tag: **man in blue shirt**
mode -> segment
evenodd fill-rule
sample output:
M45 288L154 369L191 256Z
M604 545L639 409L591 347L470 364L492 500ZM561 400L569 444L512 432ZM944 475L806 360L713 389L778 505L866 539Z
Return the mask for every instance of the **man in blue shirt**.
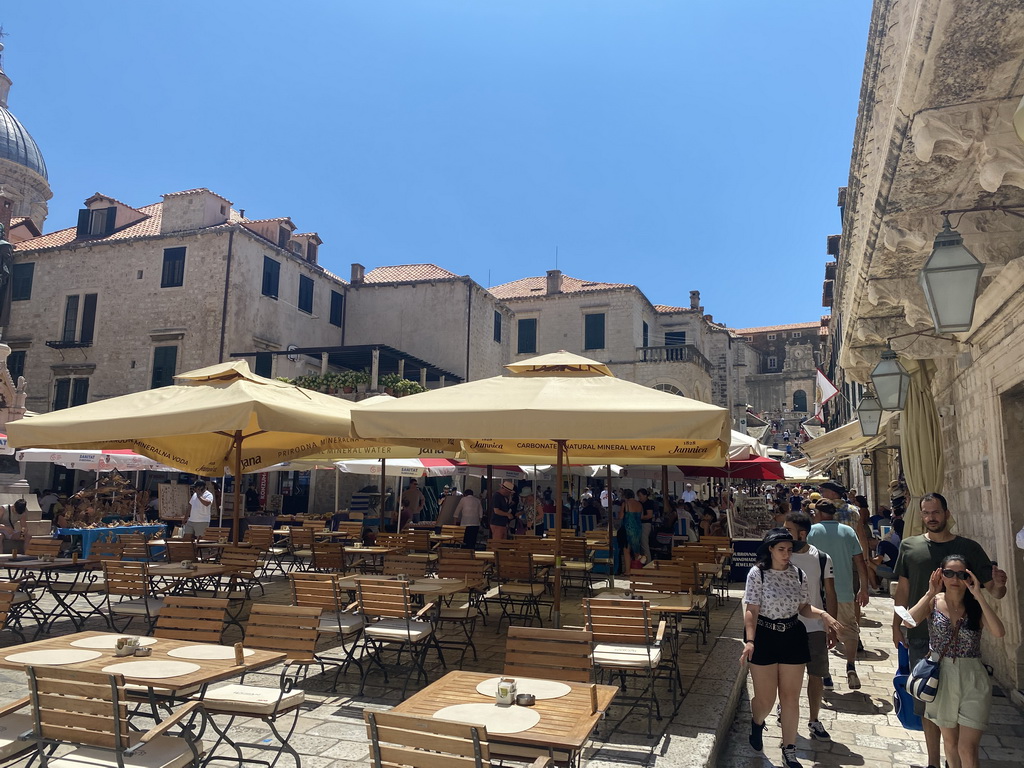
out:
M808 541L815 547L831 556L834 565L835 587L838 604L837 618L844 628L839 634L847 664L847 679L850 689L859 689L861 685L855 666L859 637L859 626L856 614L856 605L866 606L868 602L866 562L859 538L854 529L835 520L836 506L832 501L822 499L815 503L816 524L812 526ZM855 595L853 576L855 569L859 576L859 589Z

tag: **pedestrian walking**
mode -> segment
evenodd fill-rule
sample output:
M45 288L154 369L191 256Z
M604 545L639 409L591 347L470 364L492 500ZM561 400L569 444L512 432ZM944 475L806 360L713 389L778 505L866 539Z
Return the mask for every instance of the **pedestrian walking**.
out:
M475 551L483 512L480 500L476 497L471 489L466 488L454 511L455 524L465 526L463 548Z
M998 639L1005 635L1004 626L982 593L982 584L967 567L965 556L954 554L943 558L940 567L930 575L928 591L909 611L916 623L927 625L930 653L941 656L938 689L934 700L925 704L925 716L940 729L947 763L950 768L977 768L980 739L987 725L992 703L992 686L981 658L980 640L983 629Z
M749 742L756 751L763 751L763 734L766 718L778 698L781 706L782 754L786 768L802 768L796 757L796 737L800 695L805 667L810 658L806 629L798 616L821 619L828 630L842 631L840 623L825 611L810 604L808 583L804 571L792 563L793 537L787 530L772 529L765 537L758 551L755 565L749 571L746 578L744 622L745 645L740 660L748 663L755 694L751 702L752 717Z
M1006 595L1007 574L992 563L983 547L974 540L952 534L949 529L951 517L945 497L937 493L924 495L920 503L921 518L925 533L902 539L894 572L898 580L893 605L907 608L916 605L927 592L932 575L946 557L956 554L962 557L967 569L974 574L989 595L999 600ZM911 668L929 652L928 626L922 623L904 631L900 617L893 616L893 642L897 649L901 642L908 647ZM939 726L928 717L923 702L915 701L915 713L922 716L929 768L939 768L941 735Z

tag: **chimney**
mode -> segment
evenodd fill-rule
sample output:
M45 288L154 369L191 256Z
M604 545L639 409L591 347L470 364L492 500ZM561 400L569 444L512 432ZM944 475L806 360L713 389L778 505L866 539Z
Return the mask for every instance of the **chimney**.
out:
M562 289L562 274L560 270L555 269L553 270L547 270L547 276L546 293L549 295L561 293Z
M693 310L700 310L700 292L697 290L690 290L690 308Z
M351 268L351 272L350 283L353 285L361 284L364 282L365 268L362 264L352 263Z

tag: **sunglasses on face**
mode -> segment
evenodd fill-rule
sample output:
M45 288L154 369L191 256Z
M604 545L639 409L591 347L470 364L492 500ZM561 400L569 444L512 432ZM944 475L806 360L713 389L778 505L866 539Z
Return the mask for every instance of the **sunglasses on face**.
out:
M966 571L958 571L951 569L942 569L942 576L946 578L953 578L966 581L969 575Z

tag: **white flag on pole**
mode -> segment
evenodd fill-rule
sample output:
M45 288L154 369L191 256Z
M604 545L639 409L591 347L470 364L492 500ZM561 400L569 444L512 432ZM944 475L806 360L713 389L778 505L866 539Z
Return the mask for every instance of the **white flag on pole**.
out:
M834 385L822 371L816 368L815 399L815 417L821 419L823 412L823 406L839 393L838 389Z

